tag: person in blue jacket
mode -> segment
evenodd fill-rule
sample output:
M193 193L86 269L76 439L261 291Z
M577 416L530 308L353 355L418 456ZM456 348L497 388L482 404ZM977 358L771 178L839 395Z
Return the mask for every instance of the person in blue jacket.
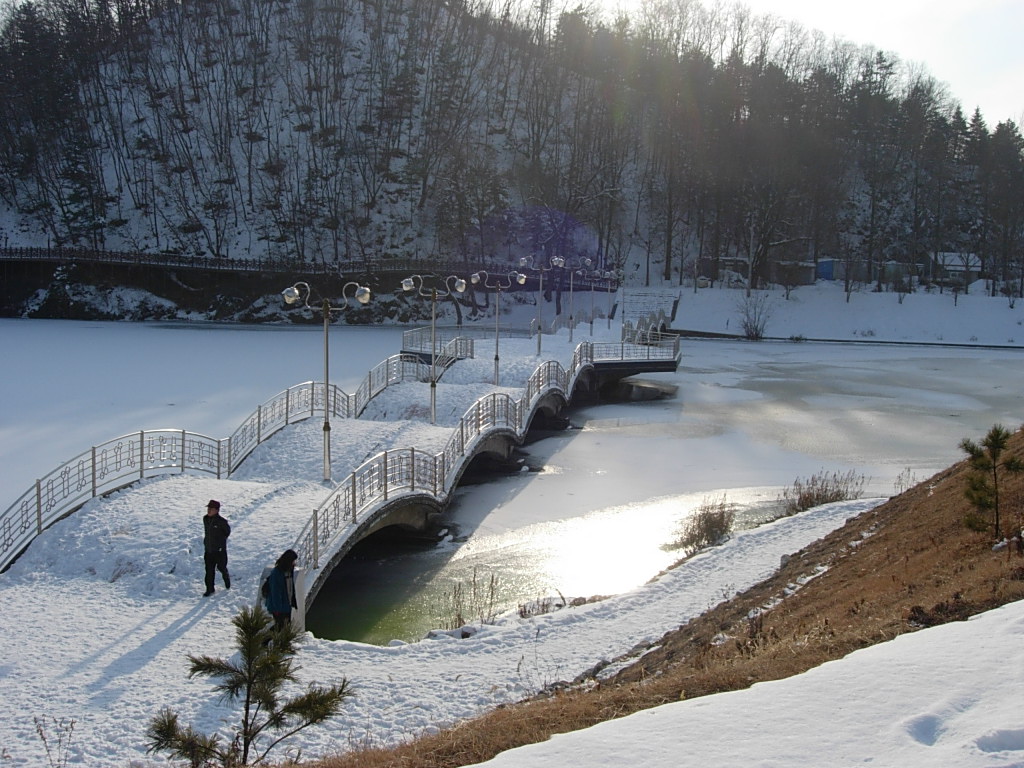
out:
M268 591L265 601L266 610L274 617L275 629L280 629L290 623L292 609L297 607L294 580L294 570L299 555L293 550L288 548L277 560L268 577Z

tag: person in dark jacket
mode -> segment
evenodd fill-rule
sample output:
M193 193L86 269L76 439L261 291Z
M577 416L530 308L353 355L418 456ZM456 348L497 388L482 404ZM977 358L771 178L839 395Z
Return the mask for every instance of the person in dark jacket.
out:
M206 589L204 597L214 594L215 569L219 571L223 578L225 588L230 590L230 577L227 568L227 540L230 535L231 529L227 520L220 516L220 501L210 499L204 518L204 541L205 583Z
M275 628L280 629L290 623L292 609L297 607L294 580L294 570L299 555L293 550L288 548L277 560L268 577L268 593L265 601L266 609L274 618Z

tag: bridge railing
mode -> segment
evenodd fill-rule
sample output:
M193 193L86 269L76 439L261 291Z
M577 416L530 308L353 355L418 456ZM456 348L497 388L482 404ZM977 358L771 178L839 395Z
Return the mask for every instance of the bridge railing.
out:
M183 430L159 429L128 434L102 443L74 457L56 469L40 478L9 507L0 519L0 570L5 569L22 550L45 529L93 497L112 492L145 478L174 471L184 472L190 470L208 473L220 478L226 469L227 441Z
M357 389L352 399L351 417L356 418L363 412L370 401L390 386L403 381L416 381L425 380L430 368L414 355L400 354L389 357L371 370Z
M247 456L261 443L283 427L310 417L315 413L324 411L325 392L323 383L309 381L290 387L262 404L247 418L242 423L228 439L227 475L233 473ZM351 401L352 397L332 384L327 391L326 396L330 401L331 414L340 418L348 417L352 409Z
M312 515L293 546L302 562L310 564L313 571L320 570L321 557L332 550L340 539L376 508L403 495L421 493L433 497L438 504L443 504L465 463L471 460L474 444L496 430L512 431L520 440L533 413L545 395L557 391L568 401L580 373L597 362L665 359L677 359L679 355L679 337L667 336L663 338L617 342L581 342L574 351L568 370L557 361L546 361L537 367L526 382L522 397L517 400L506 393L492 393L479 398L460 419L443 449L434 455L417 448L390 449L379 453L354 470ZM316 593L324 574L315 574L307 585L307 600Z
M656 343L604 342L595 344L594 361L639 360L669 360L679 357L679 343L678 336L661 340Z
M468 333L460 327L440 327L432 331L430 327L410 329L403 332L402 349L406 352L417 353L423 360L432 354L432 337L436 345L436 363L442 370L455 361L475 357L475 333Z
M386 450L374 456L355 469L315 511L300 533L293 547L299 553L300 561L311 564L312 569L319 570L321 556L371 510L405 494L424 493L441 501L447 496L471 445L493 430L503 428L520 433L522 426L522 405L506 393L492 393L479 399L471 406L453 429L453 433L441 452L434 454L414 447Z

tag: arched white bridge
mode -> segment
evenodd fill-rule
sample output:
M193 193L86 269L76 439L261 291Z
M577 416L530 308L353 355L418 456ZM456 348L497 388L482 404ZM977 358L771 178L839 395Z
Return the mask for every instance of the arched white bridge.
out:
M578 390L594 391L605 381L645 371L676 370L679 360L679 338L629 329L621 342L580 342L568 370L556 361L545 361L533 372L518 400L503 392L486 395L470 406L454 429L444 449L436 455L413 447L383 451L356 468L315 511L293 545L307 567L300 582L300 622L332 569L356 542L388 525L424 527L433 515L444 509L467 466L479 455L490 453L507 457L516 444L521 443L537 414L559 414ZM0 571L4 570L47 528L88 501L158 474L196 471L229 478L254 448L288 424L307 419L327 407L338 418L355 418L372 398L392 384L411 379L429 381L429 367L413 354L394 355L372 369L354 395L330 386L325 403L323 383L307 382L289 388L259 406L229 438L218 439L182 430L143 430L96 445L39 479L0 516ZM446 345L446 353L456 358L474 356L472 339L458 338Z
M304 625L304 615L335 566L357 542L386 527L399 526L422 529L446 507L463 473L476 457L489 453L508 458L514 446L522 442L537 414L552 416L564 410L578 390L595 391L604 381L643 372L676 370L679 360L678 338L656 335L639 342L582 342L575 350L571 365L566 369L558 361L548 361L535 368L519 398L500 392L485 395L472 404L456 425L444 449L435 455L412 447L384 451L371 458L346 477L312 515L293 546L306 567L299 582L300 606L296 621Z

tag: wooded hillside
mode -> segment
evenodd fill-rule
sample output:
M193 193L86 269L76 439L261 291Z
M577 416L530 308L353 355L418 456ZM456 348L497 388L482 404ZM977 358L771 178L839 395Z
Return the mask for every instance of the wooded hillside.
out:
M578 257L646 282L737 269L759 281L785 282L795 263L830 258L846 264L848 274L879 285L928 275L928 252L976 253L984 273L1020 292L1024 225L1024 138L1011 120L990 127L977 110L969 119L935 80L884 52L824 37L737 6L708 8L691 0L646 3L635 16L606 20L583 8L557 14L546 0L531 8L434 0L82 0L29 0L9 9L0 26L0 198L37 229L4 231L4 244L45 237L51 244L234 257L265 255L320 262L450 255L506 262L524 255Z

